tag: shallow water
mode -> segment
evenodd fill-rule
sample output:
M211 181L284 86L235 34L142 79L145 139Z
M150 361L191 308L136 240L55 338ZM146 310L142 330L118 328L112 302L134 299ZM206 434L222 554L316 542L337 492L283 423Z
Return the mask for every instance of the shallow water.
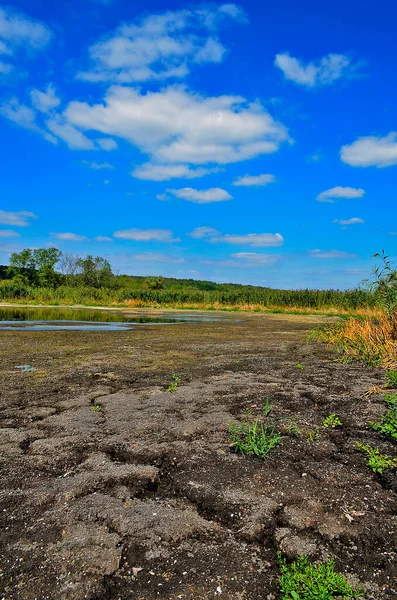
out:
M100 330L119 331L145 325L163 325L220 321L221 317L213 315L174 313L157 316L134 314L127 314L117 311L98 310L94 309L21 307L2 307L0 311L0 330L35 330L40 331L63 330L78 330L91 331Z

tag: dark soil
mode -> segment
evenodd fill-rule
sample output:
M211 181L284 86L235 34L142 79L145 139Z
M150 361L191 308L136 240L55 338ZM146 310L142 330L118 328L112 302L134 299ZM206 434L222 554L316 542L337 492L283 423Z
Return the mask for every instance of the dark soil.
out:
M307 342L307 331L322 322L318 317L243 315L243 323L228 315L224 322L147 327L125 332L0 332L1 372L1 555L0 587L2 600L162 599L205 600L218 597L230 600L278 600L277 550L291 559L304 554L317 561L335 558L337 569L363 589L367 600L397 599L397 480L394 472L379 478L372 473L355 446L356 440L378 446L386 455L397 456L396 446L382 438L367 425L386 411L381 395L362 398L369 387L383 383L382 371L334 362L335 355L317 342ZM253 415L262 415L267 396L272 404L271 420L286 433L294 419L298 431L286 436L265 460L234 455L228 445L228 423L241 419L248 407ZM337 413L344 426L339 430L325 429L321 423L331 413ZM176 392L166 392L173 371L182 378ZM38 370L23 374L14 367L28 363Z

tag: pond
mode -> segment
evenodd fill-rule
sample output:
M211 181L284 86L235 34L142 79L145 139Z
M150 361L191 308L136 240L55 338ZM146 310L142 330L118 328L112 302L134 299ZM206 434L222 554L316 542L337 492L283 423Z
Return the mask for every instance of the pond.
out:
M120 331L144 325L163 325L221 321L223 316L207 314L169 313L161 315L137 314L127 314L117 311L78 308L6 307L0 307L0 330L48 331L55 330L77 330L92 331L101 330Z

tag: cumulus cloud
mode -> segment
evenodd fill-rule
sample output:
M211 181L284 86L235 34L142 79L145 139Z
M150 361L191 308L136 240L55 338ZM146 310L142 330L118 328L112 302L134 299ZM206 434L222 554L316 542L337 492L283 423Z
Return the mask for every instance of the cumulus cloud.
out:
M83 241L87 241L88 239L87 237L82 235L70 232L64 232L54 233L54 232L50 234L59 240L66 241L73 241L78 242Z
M235 234L223 234L209 238L209 241L213 243L226 243L234 245L246 245L254 247L275 247L283 245L284 241L283 237L278 233L273 234L269 233L250 233L245 235Z
M39 112L44 113L48 113L50 112L59 106L61 102L56 93L55 87L51 84L49 84L44 92L37 89L33 89L30 94L31 98L32 104Z
M44 49L48 44L52 37L52 32L48 27L38 21L27 16L9 6L4 6L0 8L0 54L4 57L0 63L0 73L7 74L11 72L15 69L17 56L22 52L26 54Z
M172 78L183 78L188 74L192 64L218 63L223 60L226 49L217 38L218 29L225 19L243 22L246 15L241 8L233 4L219 5L199 5L193 9L185 9L150 15L122 25L93 44L89 49L89 65L87 70L79 73L78 78L94 82L103 81L122 83L156 81Z
M365 190L358 188L336 186L336 187L326 190L320 193L315 199L321 202L334 203L338 199L354 199L363 197L365 193Z
M343 259L356 258L358 254L354 254L343 251L337 250L326 250L314 249L309 252L310 255L315 258L326 259Z
M328 85L343 77L348 78L354 76L361 63L354 63L349 55L343 54L335 54L331 53L315 61L305 63L301 60L291 56L287 51L276 55L274 64L283 72L285 78L299 85L311 88Z
M204 227L198 227L196 228L191 232L186 235L195 239L205 239L210 238L221 235L221 232L216 229L211 227L207 227L203 226Z
M33 213L28 211L21 211L15 212L0 210L0 224L15 226L25 227L31 225L31 220L39 218Z
M132 229L116 231L113 235L116 238L137 241L155 241L167 243L173 243L181 241L179 238L174 238L172 230L158 229L142 229L132 228Z
M17 232L12 230L0 230L0 238L6 238L15 237L19 237L20 235L21 234Z
M133 177L143 180L160 181L165 181L176 178L181 178L190 179L202 177L214 171L215 169L198 168L194 169L190 168L188 165L178 164L164 165L158 164L146 163L135 168L131 173Z
M348 219L337 219L332 222L337 223L344 226L356 224L364 224L365 222L363 219L355 217Z
M357 167L367 167L374 166L379 168L396 165L397 163L397 132L391 132L383 137L371 136L361 137L351 144L342 146L340 154L342 162Z
M71 102L66 109L64 116L69 123L82 130L92 130L122 138L126 140L162 163L224 164L236 162L264 154L276 152L282 143L290 140L286 128L278 122L258 103L249 103L242 97L230 96L208 97L196 94L180 87L169 87L160 91L143 93L139 90L127 87L113 86L108 91L103 102L92 106L84 102Z
M138 261L151 262L157 263L180 264L186 262L185 259L176 257L161 253L143 252L145 253L134 254L131 258Z
M219 188L212 188L205 190L199 190L191 188L184 188L180 189L172 189L166 190L175 196L175 197L186 200L190 202L201 204L220 202L226 201L232 199L232 197L226 190Z
M252 187L253 186L264 186L270 183L274 183L276 180L273 174L261 174L259 175L247 175L238 177L233 183L234 186Z

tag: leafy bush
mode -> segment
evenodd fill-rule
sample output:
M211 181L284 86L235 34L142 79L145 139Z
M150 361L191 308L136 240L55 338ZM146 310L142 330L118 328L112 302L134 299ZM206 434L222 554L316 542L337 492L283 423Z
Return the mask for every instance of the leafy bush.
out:
M365 445L359 442L355 442L358 449L366 453L367 457L366 459L367 465L371 468L373 472L383 474L383 471L390 469L392 470L397 469L397 458L390 458L389 456L381 454L380 449Z

